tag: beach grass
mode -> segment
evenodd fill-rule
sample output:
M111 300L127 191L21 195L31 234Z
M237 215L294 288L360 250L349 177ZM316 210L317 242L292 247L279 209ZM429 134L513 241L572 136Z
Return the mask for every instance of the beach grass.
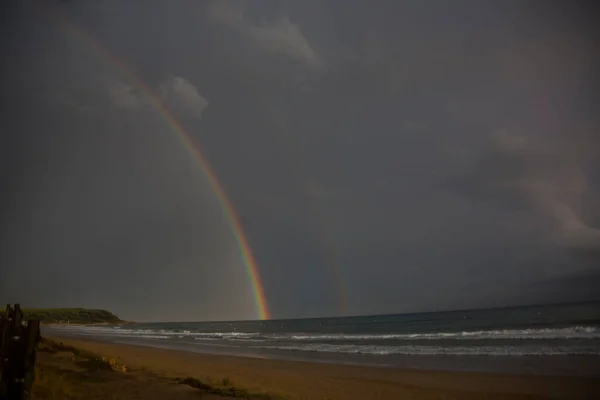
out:
M194 377L179 378L163 376L147 368L131 369L123 365L119 357L102 355L54 340L43 338L38 347L38 361L36 365L36 379L33 390L33 399L64 400L105 398L113 399L162 398L185 398L197 391L205 398L251 399L258 400L284 400L283 397L262 393L256 393L237 386L227 377L215 381L210 379L203 381ZM188 387L191 391L178 392L175 387ZM118 394L112 393L111 388L119 387Z
M245 389L236 387L228 378L224 378L216 385L204 382L196 378L190 377L175 380L179 383L190 386L203 391L209 393L225 397L232 397L238 399L261 400L285 400L285 397L272 395L264 393L254 393Z

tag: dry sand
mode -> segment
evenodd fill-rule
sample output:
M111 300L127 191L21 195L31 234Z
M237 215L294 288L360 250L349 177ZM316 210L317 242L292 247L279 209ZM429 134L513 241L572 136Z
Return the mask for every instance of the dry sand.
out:
M53 338L73 346L109 357L119 357L123 364L134 370L153 371L163 377L193 377L203 380L219 381L226 377L237 386L256 392L265 392L291 399L349 400L358 399L548 399L600 399L600 381L592 378L562 377L553 377L530 375L516 375L405 370L390 368L354 366L200 354L187 352L64 338Z

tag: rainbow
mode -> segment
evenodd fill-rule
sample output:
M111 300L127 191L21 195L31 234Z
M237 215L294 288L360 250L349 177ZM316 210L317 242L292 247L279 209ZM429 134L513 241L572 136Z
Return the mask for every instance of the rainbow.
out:
M349 292L342 265L340 247L334 233L335 231L330 223L326 213L322 211L325 206L318 203L316 199L312 200L314 214L320 220L320 226L321 236L324 244L329 251L328 258L329 265L331 266L334 274L336 294L337 292L339 311L341 316L345 316L349 315L349 305L348 300L349 296Z
M335 293L338 301L338 310L341 316L349 315L349 290L342 265L342 260L339 241L337 240L334 227L327 211L327 205L325 200L307 196L306 203L312 215L318 223L317 227L323 249L327 252L324 262L331 268L334 280ZM277 128L278 135L273 135L273 139L278 141L285 147L289 154L286 158L291 170L295 173L295 178L299 185L303 185L310 183L310 179L304 179L310 176L308 169L301 160L302 158L298 151L298 146L293 141L293 137L289 134L286 121L272 105L268 104L266 107L271 113Z
M258 266L231 201L228 198L207 158L203 154L200 147L194 141L191 136L165 105L158 94L135 73L134 69L120 59L106 47L64 16L54 11L40 5L39 9L56 21L69 32L100 54L114 66L120 70L139 91L145 94L159 114L163 117L172 132L176 135L192 157L200 167L207 178L220 204L222 211L240 250L243 262L250 281L259 319L266 320L271 318Z

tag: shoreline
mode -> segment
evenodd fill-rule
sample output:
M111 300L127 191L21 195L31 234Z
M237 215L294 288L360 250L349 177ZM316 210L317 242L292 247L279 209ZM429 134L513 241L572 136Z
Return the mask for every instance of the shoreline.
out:
M299 361L322 364L370 366L397 369L410 370L461 372L476 372L496 374L517 374L551 376L591 377L600 378L600 355L575 354L563 355L521 355L451 354L390 354L384 355L365 353L289 350L284 347L270 346L253 346L237 345L237 341L231 341L226 339L204 340L197 340L193 337L157 333L125 335L88 331L83 327L71 327L84 331L74 331L58 326L54 328L48 327L43 331L44 335L111 343L190 352L201 354L266 359L275 359L285 361Z
M600 395L600 383L597 379L584 377L494 373L421 370L403 368L353 365L208 354L128 344L105 342L88 338L74 338L50 334L50 339L99 354L119 358L129 367L155 371L163 376L174 378L192 377L203 380L231 379L245 389L256 392L270 393L288 398L317 399L345 399L349 400L406 398L423 399L439 398L458 399L521 399L525 398L538 399L548 398L585 399Z

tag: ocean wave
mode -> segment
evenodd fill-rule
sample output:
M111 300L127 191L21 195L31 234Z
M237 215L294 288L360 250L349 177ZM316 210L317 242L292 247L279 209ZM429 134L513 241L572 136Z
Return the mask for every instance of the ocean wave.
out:
M458 356L554 356L558 355L567 356L578 356L600 355L600 349L596 348L588 348L560 347L540 347L486 346L468 347L416 346L389 346L355 345L307 344L303 345L263 346L261 347L277 350L309 352L328 353L340 353L374 355L403 355L426 356L449 356L453 355Z
M213 333L201 332L197 332L186 330L148 329L135 329L116 327L75 326L58 326L51 329L66 331L76 335L117 337L160 338L168 339L171 338L186 338L190 337L199 340L228 340L251 341L259 341L268 340L267 336L254 333L234 332L217 332Z
M138 333L140 332L117 334L119 333L111 334L100 335L96 333L87 331L74 331L71 333L75 336L102 337L128 338L151 339L170 339L173 335L165 335L146 333Z
M64 326L52 328L69 331L76 334L125 337L172 338L191 338L195 340L215 341L220 340L242 342L258 342L281 341L304 342L338 342L382 341L441 340L534 340L551 339L600 339L600 328L591 326L576 326L560 328L514 329L447 332L413 333L383 333L365 334L343 333L335 334L313 333L294 333L284 334L278 333L236 332L197 332L189 330L151 329L141 329L117 327L104 327Z
M591 339L600 338L600 332L597 327L576 326L578 327L537 329L519 329L490 330L447 332L421 333L415 333L365 334L300 334L290 336L290 339L307 341L338 340L342 341L385 340L429 340L452 339L460 340L509 339L583 339L587 338Z

